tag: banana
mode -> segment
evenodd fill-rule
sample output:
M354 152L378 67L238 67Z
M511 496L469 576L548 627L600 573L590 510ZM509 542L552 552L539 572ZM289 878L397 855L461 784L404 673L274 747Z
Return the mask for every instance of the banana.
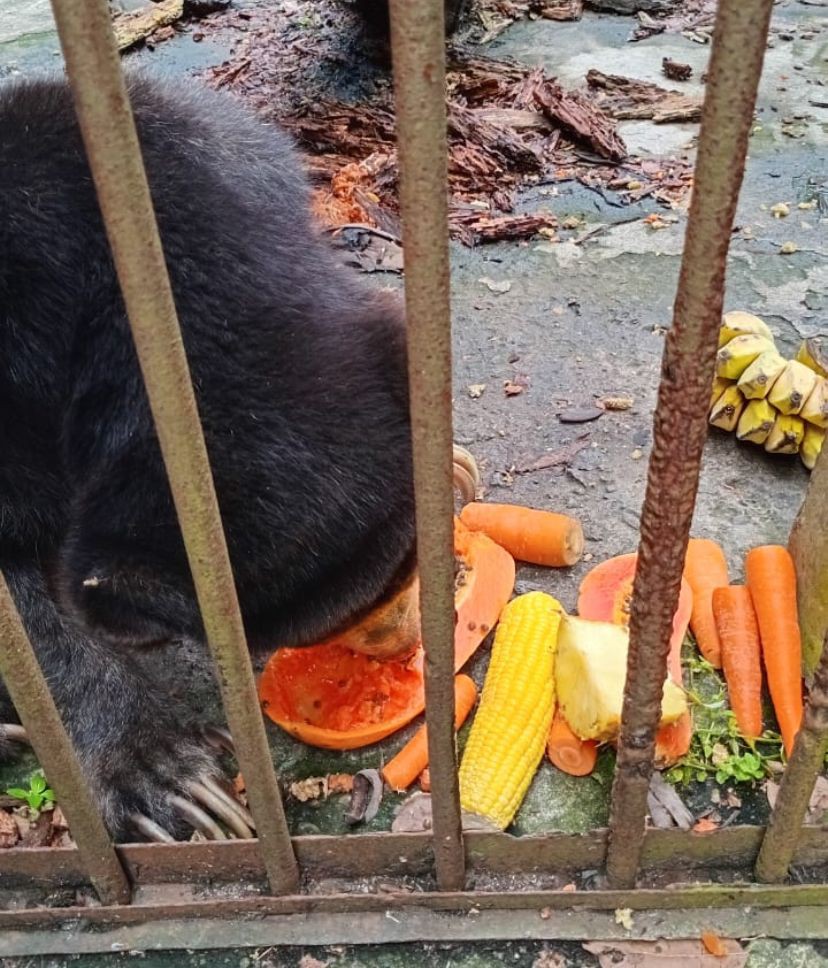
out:
M779 413L765 443L765 450L770 453L781 454L794 454L798 452L804 436L806 426L803 420L796 415L786 415Z
M717 376L725 379L738 380L746 368L760 355L775 348L773 342L765 337L757 334L746 334L735 337L719 350L717 356Z
M736 337L743 335L760 335L773 342L773 335L769 327L757 316L741 311L732 311L724 314L719 337L719 346L722 347Z
M826 434L826 430L812 425L806 425L803 439L800 449L800 455L803 463L808 470L813 470L822 448Z
M714 404L710 412L709 423L727 432L732 432L736 427L745 405L745 401L737 387L731 383L724 391Z
M733 385L732 381L726 380L716 377L713 382L710 401L710 407L712 408L715 403L722 394L728 387Z
M768 394L767 401L784 415L792 415L799 414L807 400L817 385L817 375L802 363L793 360L788 362L782 372L777 378Z
M828 428L828 379L818 376L816 385L803 406L800 415L804 420L821 428Z
M739 419L736 431L737 438L742 441L748 441L761 446L765 443L774 425L777 413L765 399L755 399L748 402Z
M777 378L785 368L787 361L773 348L761 354L745 369L738 381L738 385L744 396L748 399L760 399L766 396Z
M795 359L823 377L828 377L828 347L824 346L822 337L812 337L804 340L799 347Z

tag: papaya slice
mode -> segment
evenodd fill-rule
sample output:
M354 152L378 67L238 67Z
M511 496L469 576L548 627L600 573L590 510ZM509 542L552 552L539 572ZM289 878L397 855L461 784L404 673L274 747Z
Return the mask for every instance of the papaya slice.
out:
M612 558L593 568L584 578L579 589L578 612L581 617L594 620L611 622L627 627L629 623L631 597L638 555L633 553ZM660 728L656 738L656 765L660 767L669 766L688 752L692 736L692 717L689 710L674 723ZM693 603L692 589L683 577L678 607L673 620L673 630L668 660L668 674L677 685L682 686L681 650L689 625Z
M341 641L329 641L309 647L279 649L271 656L259 680L259 697L265 714L289 734L311 746L338 750L355 749L376 743L407 725L425 709L422 646L418 646L412 656L384 660L348 648L346 634ZM495 625L514 588L515 564L511 556L483 534L470 532L459 521L455 521L455 553L459 563L455 589L455 673L463 667Z

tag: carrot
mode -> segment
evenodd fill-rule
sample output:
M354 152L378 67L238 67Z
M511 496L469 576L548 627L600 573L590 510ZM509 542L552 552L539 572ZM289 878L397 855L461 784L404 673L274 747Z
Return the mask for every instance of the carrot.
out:
M803 710L801 661L802 657L801 637L797 609L796 574L793 560L787 549L781 546L770 545L753 548L746 556L746 576L758 622L762 651L770 693L786 752L790 756L796 735L801 725Z
M761 696L762 680L760 635L754 608L749 590L740 584L713 590L712 599L713 612L721 644L722 664L731 706L740 730L746 739L756 739L762 734L762 717Z
M574 734L561 711L557 708L550 730L547 745L547 754L551 762L561 771L573 776L586 776L593 772L597 759L598 744L591 740L583 740Z
M556 567L570 566L579 561L583 552L584 542L582 527L579 521L562 514L512 505L473 502L465 506L460 513L461 522L472 531L481 531L506 550L515 558L533 564Z
M385 781L393 790L400 791L407 789L425 770L428 764L427 726L423 725L412 738L386 765L382 771L382 775ZM465 675L457 675L455 679L455 729L459 729L471 711L476 701L477 689L472 679Z
M718 542L707 539L690 539L685 564L684 576L690 585L693 593L693 604L690 626L703 657L715 668L721 668L721 645L713 614L712 595L714 588L725 587L729 584L728 571L724 554Z
M420 787L422 792L427 793L431 792L431 787L430 772L427 767L420 775Z

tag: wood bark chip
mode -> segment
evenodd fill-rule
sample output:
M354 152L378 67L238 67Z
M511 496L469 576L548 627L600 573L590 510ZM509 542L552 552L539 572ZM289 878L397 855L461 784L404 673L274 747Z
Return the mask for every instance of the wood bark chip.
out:
M629 15L644 12L654 14L665 14L670 12L679 5L680 0L587 0L588 6L594 9L622 15Z
M136 11L117 15L113 20L113 27L119 51L124 51L144 41L157 30L175 23L184 16L184 0L161 0Z
M648 796L648 807L654 826L669 828L675 826L687 831L692 828L695 819L693 815L681 799L674 787L667 783L659 772L654 772L651 778Z
M666 89L650 82L641 81L619 75L609 75L593 68L587 74L587 84L595 91L600 92L597 96L597 102L606 114L618 120L635 119L650 119L657 123L700 120L703 98Z
M599 108L595 107L580 91L565 91L556 81L546 81L539 84L534 91L534 99L545 115L558 124L564 132L588 144L600 155L614 161L623 161L627 154L626 146L616 132L614 124L608 115Z
M637 8L636 14L639 22L630 39L634 41L642 40L660 33L683 33L691 39L701 39L693 33L706 32L712 27L715 18L716 0L683 0L663 5L661 10L647 8L645 4L636 4ZM590 6L600 2L615 3L627 0L590 0Z
M691 65L675 61L668 57L662 58L662 71L668 79L679 81L687 81L692 75L692 69Z
M450 49L447 82L447 107L449 131L449 221L451 236L469 246L496 241L526 239L557 225L549 212L526 214L515 210L516 195L524 186L575 180L599 191L620 175L615 166L623 159L625 179L640 182L640 193L670 206L682 202L691 187L688 161L628 158L626 148L616 131L617 118L603 105L617 103L617 93L607 101L607 92L594 87L571 92L543 72L510 61L471 56ZM338 28L332 22L298 38L295 24L264 7L223 14L220 21L238 37L227 62L203 73L209 84L227 89L249 101L265 120L275 120L290 131L306 154L306 169L315 187L314 215L326 227L360 222L399 235L397 163L393 95L389 79L376 80L370 98L354 104L332 100L325 90L318 93L297 80L309 77L309 68L323 60ZM491 0L484 10L498 16L576 16L581 0ZM682 96L654 87L661 103L659 120L687 115L687 106L669 99ZM631 193L617 202L623 206L637 200ZM206 30L212 29L212 20L202 21Z
M583 13L583 0L536 0L535 11L542 19L565 21L579 20Z
M583 450L590 445L590 434L585 434L558 450L542 456L531 462L515 467L512 471L517 474L532 473L558 466L566 466Z
M351 826L365 822L370 822L377 814L382 801L383 791L383 781L377 770L371 769L364 769L356 773L353 778L351 801L349 809L345 816L346 822Z
M4 810L0 810L0 849L12 847L16 845L20 837L17 825L11 813Z
M547 213L494 216L488 213L482 214L478 212L450 212L449 220L453 235L469 245L491 242L522 239L535 235L543 228L554 228L557 224L555 217Z

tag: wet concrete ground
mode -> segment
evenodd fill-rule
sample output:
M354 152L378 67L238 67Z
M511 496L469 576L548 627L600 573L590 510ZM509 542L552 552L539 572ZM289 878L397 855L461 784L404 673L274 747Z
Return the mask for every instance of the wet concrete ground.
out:
M683 211L666 228L654 231L612 199L571 182L526 193L520 205L552 209L558 216L579 215L587 227L605 227L584 244L535 242L492 245L473 250L453 245L455 436L480 460L488 498L566 511L582 518L587 538L587 560L568 572L520 568L518 590L544 589L574 608L578 583L594 561L636 549L664 331L669 326L685 225ZM790 354L801 337L828 331L828 233L828 109L828 16L820 7L784 0L776 6L772 44L768 53L728 271L726 308L755 311L771 325L783 353ZM797 458L771 458L714 431L707 446L693 533L717 538L725 547L735 581L741 577L743 554L753 544L785 541L808 479ZM663 35L630 45L631 18L587 13L580 22L525 21L514 24L484 52L548 68L570 86L580 86L589 67L663 83L659 68L664 55L693 65L696 79L703 72L709 49L677 35ZM514 833L588 829L605 823L611 758L605 754L597 779L575 780L543 765L515 825ZM39 0L0 0L0 74L58 67L57 42ZM270 728L275 762L287 780L378 765L401 745L407 734L399 734L381 747L341 755L309 750ZM163 70L186 74L224 60L230 41L218 31L195 44L190 32L135 56ZM690 151L697 126L623 122L619 130L631 149L641 154ZM291 826L298 833L345 831L341 799L302 805L288 798ZM559 423L557 413L612 391L634 396L634 408L576 428ZM460 949L433 957L436 965L533 964L540 948L499 946L496 955L485 949ZM568 470L514 475L512 467L560 448L586 432L590 441ZM401 949L393 953L347 953L332 964L383 965L418 963ZM209 667L203 657L191 656L181 681L190 685L192 674L210 694ZM529 386L519 397L505 397L502 384L518 374L528 377ZM307 14L312 25L312 4L303 0L261 0ZM776 964L773 943L768 941L750 964ZM395 802L389 799L370 829L387 829ZM512 283L508 293L494 294L480 281L483 277ZM769 207L783 200L792 206L788 218L774 219ZM298 953L289 952L270 964L298 964ZM822 964L814 950L808 949L801 964ZM782 256L780 247L791 240L799 250ZM816 209L798 210L797 202L818 201ZM480 679L486 659L479 657L473 671ZM483 384L486 390L473 398L468 387ZM236 959L209 964L255 964ZM700 88L692 80L684 89L690 94ZM656 209L644 202L637 215Z

